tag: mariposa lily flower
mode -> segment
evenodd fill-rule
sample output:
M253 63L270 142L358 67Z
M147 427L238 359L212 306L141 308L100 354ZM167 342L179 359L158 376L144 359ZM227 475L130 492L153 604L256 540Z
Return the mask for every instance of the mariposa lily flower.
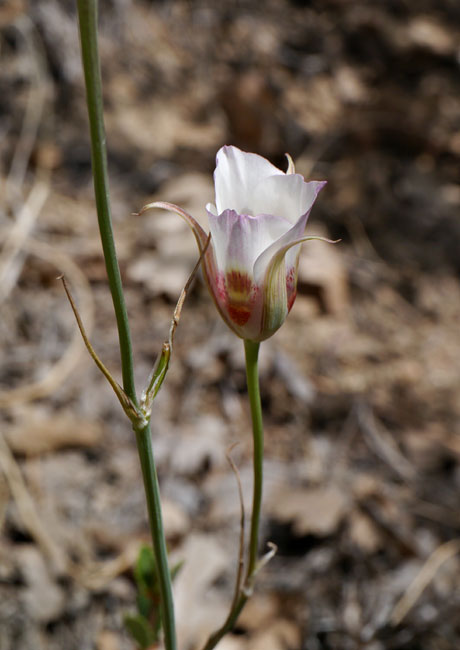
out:
M304 236L305 227L312 207L325 181L305 181L301 174L296 174L292 160L288 157L288 169L286 174L259 155L244 152L233 146L223 146L218 153L214 175L215 191L215 204L205 206L208 214L211 240L203 256L204 272L212 297L224 321L240 338L259 342L273 335L283 323L293 305L296 295L298 262L301 242L321 238ZM142 212L150 208L162 208L176 212L191 226L201 252L205 251L208 235L193 217L177 206L169 203L155 202L144 207Z

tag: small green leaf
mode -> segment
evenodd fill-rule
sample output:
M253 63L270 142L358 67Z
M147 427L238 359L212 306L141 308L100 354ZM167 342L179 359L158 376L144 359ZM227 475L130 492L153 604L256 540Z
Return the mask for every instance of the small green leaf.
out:
M134 569L134 576L137 587L137 595L136 600L138 615L129 615L125 617L125 623L131 635L139 644L141 648L148 648L152 640L158 640L160 634L162 621L161 619L160 596L156 562L153 551L149 545L141 546ZM171 578L173 581L183 565L182 560L170 568ZM141 644L147 642L147 646Z
M140 550L134 572L135 577L138 588L150 591L155 590L157 582L157 571L156 564L152 548L149 546L143 546Z
M128 632L138 645L141 650L146 650L158 641L158 636L146 618L141 615L126 615L124 618L124 623Z
M146 618L150 620L152 616L154 608L152 601L148 594L144 591L139 591L136 600L137 607L139 614Z

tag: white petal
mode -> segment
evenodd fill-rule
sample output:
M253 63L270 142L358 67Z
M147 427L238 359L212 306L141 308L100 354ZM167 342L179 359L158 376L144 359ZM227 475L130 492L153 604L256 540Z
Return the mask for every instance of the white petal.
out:
M317 195L322 188L327 183L323 182L310 182L303 185L314 185L313 190L315 192L312 203L308 195L308 201L305 202L305 206L309 206L306 212L302 214L295 224L284 234L261 253L255 262L254 267L254 277L257 284L262 283L267 268L270 262L279 250L288 245L286 260L286 267L293 266L299 251L299 247L289 248L291 243L302 238L308 218L310 212ZM293 176L288 177L293 179Z
M211 203L208 203L206 206L206 210L207 212L217 216L219 214L215 205Z
M302 176L297 174L271 176L261 180L255 189L253 203L254 214L271 214L285 218L293 225L305 214L310 210L316 198L318 193L325 183L317 181L305 182Z
M218 269L224 271L231 269L237 269L241 271L246 271L251 278L253 277L253 268L256 260L265 249L270 248L273 242L277 241L290 230L290 223L285 219L271 215L260 215L256 217L241 215L233 210L226 210L219 215L215 215L209 208L213 207L208 204L207 208L211 235Z
M285 176L284 172L278 169L267 160L256 154L244 152L233 146L223 146L217 154L214 176L217 212L221 213L227 209L234 210L240 214L246 214L255 215L256 213L252 208L252 201L255 188L263 179L274 175ZM273 214L271 210L266 212Z

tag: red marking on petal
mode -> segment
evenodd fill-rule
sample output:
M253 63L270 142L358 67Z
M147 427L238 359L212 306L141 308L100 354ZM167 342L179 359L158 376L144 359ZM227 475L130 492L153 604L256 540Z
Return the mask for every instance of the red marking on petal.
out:
M252 285L252 281L247 273L242 273L236 270L232 270L226 274L226 280L227 292L230 294L239 294L243 296L249 296L251 291Z
M253 284L252 280L248 274L234 269L225 273L225 277L221 275L217 281L217 289L219 297L231 321L239 326L244 326L248 321L251 315L256 289Z
M219 273L219 274L216 279L215 288L216 286L216 291L220 300L224 303L228 302L227 301L227 293L226 288L225 279L222 273Z
M288 272L286 278L287 298L287 302L288 312L290 311L295 301L297 293L297 273L295 268L291 268Z
M289 313L295 301L297 293L296 289L295 287L291 294L290 295L288 290L288 311Z
M228 310L228 314L230 318L233 322L239 326L242 326L246 324L250 317L251 313L250 309L246 307L228 304L227 308Z

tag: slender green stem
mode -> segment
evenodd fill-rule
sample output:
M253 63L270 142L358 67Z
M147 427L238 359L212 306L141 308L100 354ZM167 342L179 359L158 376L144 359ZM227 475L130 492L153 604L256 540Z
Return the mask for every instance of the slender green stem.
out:
M97 35L98 0L77 0L83 65L86 88L91 140L92 164L97 212L100 232L109 284L115 311L119 338L122 368L123 386L125 391L137 406L133 369L132 348L126 307L123 292L113 233L109 197L106 142L103 115L102 87Z
M262 411L259 386L258 367L258 356L260 344L249 340L244 340L245 350L247 386L251 412L253 429L253 472L254 476L252 509L248 561L245 579L243 588L231 609L224 623L208 640L203 650L212 650L226 634L232 630L238 618L250 595L258 563L259 529L262 500L263 478L263 459L264 445Z
M264 446L262 412L259 387L258 364L259 343L245 340L246 371L248 392L250 404L253 428L253 472L254 476L253 497L249 551L249 556L246 582L250 581L257 566L259 535L259 527L262 499L263 477L263 456Z
M247 595L242 592L237 602L232 609L223 625L214 633L210 636L206 644L203 648L203 650L213 650L224 636L229 633L233 629L238 618L242 610L248 599Z
M155 558L157 565L160 590L162 619L166 650L176 650L176 639L173 600L171 582L171 577L168 565L168 559L162 519L160 495L158 479L153 454L150 426L149 424L143 428L135 430L136 437L142 471L148 511Z
M108 278L117 322L122 368L123 388L136 407L138 402L135 390L131 339L112 227L109 198L106 143L103 116L102 88L97 36L98 0L77 0L83 64L86 88L91 140L93 174L99 226ZM150 426L148 426L135 428L136 439L143 477L152 538L160 586L161 610L166 650L177 650L171 582L162 517L158 480L152 449Z

